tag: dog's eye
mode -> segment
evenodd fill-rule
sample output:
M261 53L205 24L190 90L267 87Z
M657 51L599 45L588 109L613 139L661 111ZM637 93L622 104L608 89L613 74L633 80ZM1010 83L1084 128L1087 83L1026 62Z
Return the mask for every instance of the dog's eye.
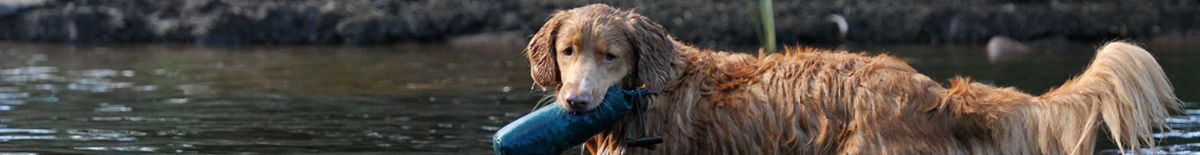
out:
M573 48L571 47L569 47L565 49L562 52L562 54L565 56L571 56L573 53Z
M604 60L607 61L612 62L610 61L614 61L617 57L616 55L610 54L605 54Z

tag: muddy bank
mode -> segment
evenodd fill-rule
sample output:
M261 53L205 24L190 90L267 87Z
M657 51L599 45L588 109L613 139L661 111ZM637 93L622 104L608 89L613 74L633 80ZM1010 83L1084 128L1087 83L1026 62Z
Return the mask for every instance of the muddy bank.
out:
M671 0L659 1L625 0L575 1L566 2L539 0L489 1L459 0L420 1L416 0L357 0L345 1L323 0L126 0L122 1L64 0L13 0L0 3L0 40L38 42L100 43L184 42L251 44L380 44L410 42L440 43L453 41L455 37L485 34L507 35L506 40L520 40L535 32L554 11L595 3L603 3L622 8L637 8L637 12L650 17L676 36L678 40L709 46L726 45L758 45L757 1L691 1ZM775 1L777 34L780 43L826 43L849 42L873 44L906 43L981 43L995 35L1002 35L1021 40L1062 37L1078 40L1101 40L1123 38L1148 38L1165 34L1200 30L1200 3L1187 1L1088 0L1084 1L1054 0L841 0L837 1ZM848 26L848 32L840 35L835 21L842 19ZM835 14L844 17L839 19L831 18Z

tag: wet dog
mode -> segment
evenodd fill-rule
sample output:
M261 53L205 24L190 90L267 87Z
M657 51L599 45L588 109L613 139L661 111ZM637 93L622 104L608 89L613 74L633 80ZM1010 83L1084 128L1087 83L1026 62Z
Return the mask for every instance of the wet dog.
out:
M1126 149L1138 149L1144 144L1154 145L1150 136L1152 128L1162 128L1169 111L1178 109L1178 102L1166 77L1152 56L1140 47L1120 42L1111 43L1099 49L1095 59L1085 72L1059 88L1036 97L1013 89L974 83L964 78L953 79L949 88L944 87L901 61L885 55L871 56L860 54L800 47L787 49L781 54L755 56L698 49L676 41L660 26L643 16L604 5L596 4L555 13L533 38L526 50L530 60L532 78L543 88L555 88L559 105L570 111L585 112L598 106L606 88L614 85L627 88L646 87L652 94L644 96L642 106L614 127L592 138L585 145L594 154L961 154L1091 154L1099 127L1103 127L1119 146ZM626 143L631 137L663 135L665 143L654 150L628 147Z

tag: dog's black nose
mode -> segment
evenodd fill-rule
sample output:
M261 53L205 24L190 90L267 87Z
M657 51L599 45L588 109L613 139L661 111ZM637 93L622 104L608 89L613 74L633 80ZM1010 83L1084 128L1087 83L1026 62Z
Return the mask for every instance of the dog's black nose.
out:
M571 95L567 97L566 102L567 102L569 107L568 109L576 111L586 110L591 100L590 98L590 94L586 93L580 93L576 94L571 94Z

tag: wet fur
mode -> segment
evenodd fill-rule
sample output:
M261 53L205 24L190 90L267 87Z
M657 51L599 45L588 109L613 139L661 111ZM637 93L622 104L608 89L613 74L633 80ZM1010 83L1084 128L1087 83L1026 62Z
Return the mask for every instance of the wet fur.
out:
M870 56L861 54L800 47L785 49L782 53L763 56L702 50L671 40L662 28L629 11L622 11L603 5L590 5L555 14L534 37L526 51L530 58L533 78L539 86L561 88L562 71L555 65L555 36L580 30L559 28L566 20L584 21L603 17L629 21L622 24L642 26L634 29L618 29L631 32L591 33L595 35L641 34L624 36L631 39L620 47L638 58L624 66L633 69L615 85L631 88L643 83L658 93L644 96L645 107L637 109L638 113L627 115L617 126L592 138L585 146L594 154L959 154L1091 154L1098 131L1105 131L1125 150L1154 144L1150 136L1152 129L1165 127L1164 119L1170 110L1178 110L1178 102L1167 79L1153 57L1141 48L1127 43L1115 42L1100 48L1095 59L1084 73L1042 96L1033 96L1014 89L975 83L965 78L952 79L948 89L895 58L886 55ZM654 150L625 147L626 139L648 136L662 135L666 141ZM585 13L596 13L591 16L570 16ZM646 39L647 35L668 40Z

